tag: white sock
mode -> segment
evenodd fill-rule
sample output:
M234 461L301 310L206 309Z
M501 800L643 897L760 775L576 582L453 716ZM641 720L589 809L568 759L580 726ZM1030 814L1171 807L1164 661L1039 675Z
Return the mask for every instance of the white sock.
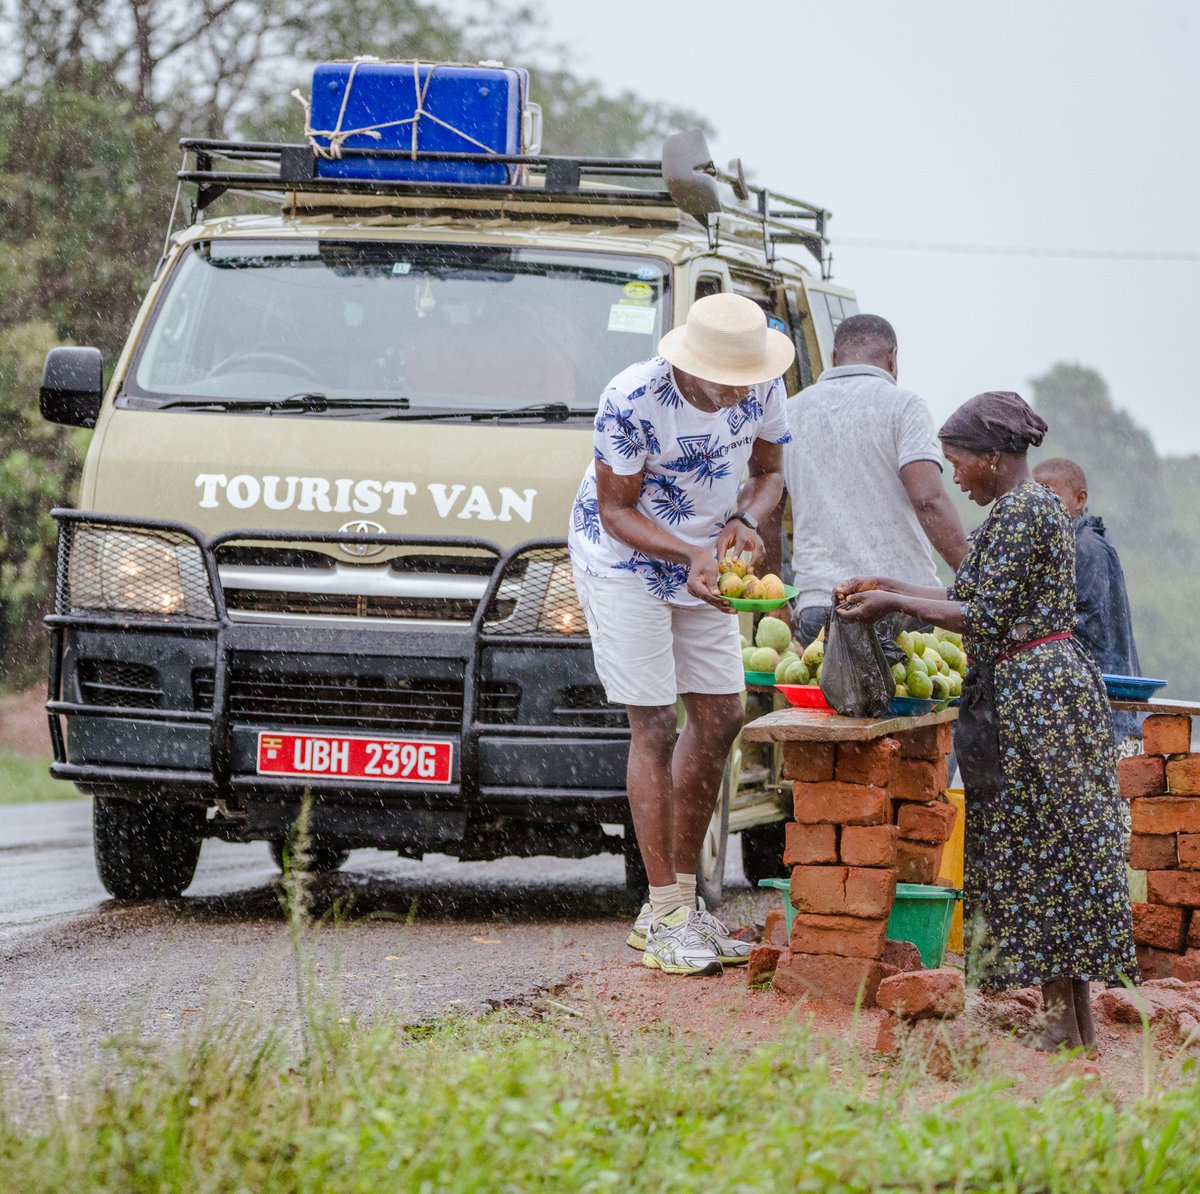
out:
M677 881L682 899L683 905L693 910L698 908L696 874L677 873Z
M656 925L667 915L684 905L684 900L681 894L678 882L659 887L649 886L652 924Z

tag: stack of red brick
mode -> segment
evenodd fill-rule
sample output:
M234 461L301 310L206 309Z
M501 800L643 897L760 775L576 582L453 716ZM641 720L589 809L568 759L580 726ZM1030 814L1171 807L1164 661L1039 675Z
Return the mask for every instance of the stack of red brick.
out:
M943 725L862 743L784 743L783 775L794 782L794 822L788 824L784 861L792 867L790 895L795 914L788 946L775 961L775 990L852 1002L862 993L865 1004L873 1004L880 981L894 970L882 961L886 928L898 882L931 883L939 873L944 846L953 829L955 810L944 798L950 727ZM752 981L762 979L762 965L753 967Z
M1181 715L1151 715L1143 723L1143 754L1119 761L1118 774L1122 796L1131 801L1132 836L1130 850L1130 867L1146 871L1147 903L1133 903L1134 937L1144 978L1176 977L1188 981L1200 979L1200 917L1193 914L1200 909L1200 754L1191 753L1192 718Z

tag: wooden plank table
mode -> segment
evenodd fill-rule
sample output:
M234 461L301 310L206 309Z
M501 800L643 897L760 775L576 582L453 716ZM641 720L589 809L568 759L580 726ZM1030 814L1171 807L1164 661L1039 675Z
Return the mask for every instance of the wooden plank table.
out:
M1110 700L1113 710L1131 711L1140 713L1181 714L1189 716L1200 716L1200 702L1178 701L1156 698L1145 700Z
M821 710L790 707L764 715L750 722L743 728L742 736L746 741L769 742L803 741L816 742L861 742L954 721L959 714L956 707L915 717L892 716L876 719L842 717L831 710Z

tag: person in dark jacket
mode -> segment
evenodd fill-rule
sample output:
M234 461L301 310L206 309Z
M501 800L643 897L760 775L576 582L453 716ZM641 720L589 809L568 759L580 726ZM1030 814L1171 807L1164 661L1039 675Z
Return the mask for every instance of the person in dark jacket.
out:
M1072 522L1075 537L1077 606L1075 635L1084 645L1102 672L1106 674L1136 676L1141 674L1122 566L1115 548L1107 538L1103 519L1088 512L1088 484L1083 470L1075 461L1059 457L1040 462L1033 470L1034 479L1055 493L1063 503ZM1115 712L1114 719L1118 744L1139 737L1138 718L1130 712Z

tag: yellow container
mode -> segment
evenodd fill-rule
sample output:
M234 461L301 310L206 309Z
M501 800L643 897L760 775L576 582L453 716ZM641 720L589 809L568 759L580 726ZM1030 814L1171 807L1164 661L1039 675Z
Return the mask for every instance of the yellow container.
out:
M939 878L947 881L959 889L963 887L964 865L965 796L961 789L951 789L946 794L948 799L955 808L957 814L952 835L945 847ZM950 951L961 954L964 950L963 935L963 902L958 900L954 910L947 947Z

